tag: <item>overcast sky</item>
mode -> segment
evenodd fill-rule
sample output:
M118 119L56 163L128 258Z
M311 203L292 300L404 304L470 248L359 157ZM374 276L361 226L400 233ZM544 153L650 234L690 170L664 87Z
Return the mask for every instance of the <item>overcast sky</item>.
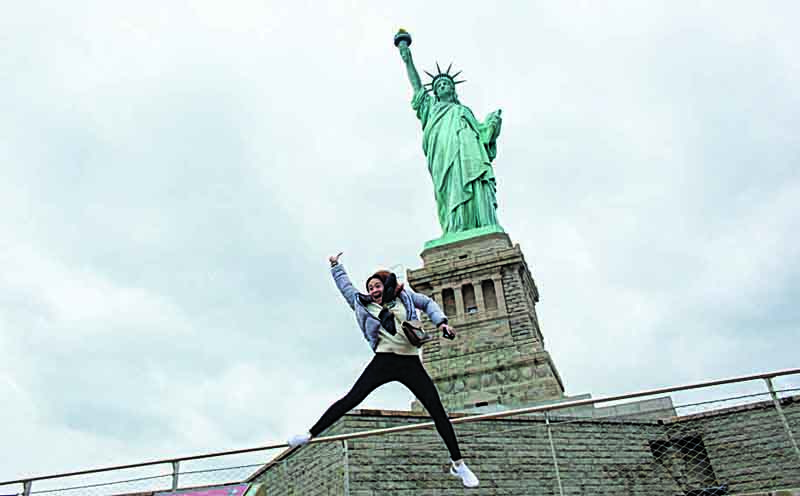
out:
M0 479L266 444L306 429L333 400L344 394L373 354L328 275L326 256L339 252L357 285L377 267L419 268L422 243L441 235L408 80L391 36L401 26L412 32L414 58L420 70L452 62L468 82L458 86L459 98L481 118L500 107L504 118L496 162L500 222L525 254L541 294L538 311L547 347L570 394L602 395L797 366L800 283L800 40L797 2L475 2L403 2L337 2L1 2L0 34ZM364 407L406 409L412 397L400 385L376 391Z

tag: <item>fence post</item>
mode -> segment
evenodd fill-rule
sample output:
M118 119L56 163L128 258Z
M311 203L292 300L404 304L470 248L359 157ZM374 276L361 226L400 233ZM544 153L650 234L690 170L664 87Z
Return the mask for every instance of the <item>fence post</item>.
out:
M768 377L764 379L768 387L769 391L774 403L778 414L791 443L799 463L800 461L800 450L785 416L781 406L780 401L775 390L772 382L772 378Z
M549 419L549 412L545 412L546 429L547 431L555 472L556 477L560 496L564 496L564 493L557 460L556 455L551 429L551 425Z
M178 461L171 462L172 466L172 491L176 491L178 489L179 477L179 466L180 462Z
M344 475L343 473L344 481L344 496L349 496L350 492L349 467L349 455L348 444L347 440L342 440L343 448L343 453Z
M24 496L30 496L31 494L32 485L32 481L28 480L30 481L24 481L23 484L23 492Z

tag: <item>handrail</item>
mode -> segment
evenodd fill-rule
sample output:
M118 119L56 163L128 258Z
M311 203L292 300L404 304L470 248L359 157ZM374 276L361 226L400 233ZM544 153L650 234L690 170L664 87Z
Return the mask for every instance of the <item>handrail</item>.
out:
M800 367L776 371L694 383L684 385L644 390L638 392L535 406L474 415L451 419L452 424L457 424L561 409L667 393L769 378L789 375L800 374ZM136 463L32 477L8 481L0 481L0 486L97 473L185 461L248 453L288 447L286 442L256 447L207 453L181 457L176 457ZM416 430L432 428L435 424L431 421L417 424L379 429L368 430L345 434L321 437L310 440L310 443L325 443Z

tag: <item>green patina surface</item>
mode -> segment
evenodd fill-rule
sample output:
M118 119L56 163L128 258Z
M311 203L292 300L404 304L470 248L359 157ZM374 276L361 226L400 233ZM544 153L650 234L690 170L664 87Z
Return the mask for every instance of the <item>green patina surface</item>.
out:
M458 232L451 232L443 234L441 237L436 239L427 241L424 245L424 250L449 244L465 240L471 238L487 234L496 233L503 233L504 231L501 226L496 224L487 226L475 228Z
M395 43L406 66L408 77L414 92L412 107L421 123L423 132L423 149L433 184L439 222L443 232L443 237L426 243L426 248L491 232L502 232L497 218L496 183L492 162L497 155L497 142L500 132L502 120L500 110L491 112L482 123L474 116L473 111L459 101L454 87L463 81L455 80L460 72L451 74L449 66L443 73L438 65L436 74L427 73L433 79L428 85L422 84L410 52L411 36L402 29L395 37Z

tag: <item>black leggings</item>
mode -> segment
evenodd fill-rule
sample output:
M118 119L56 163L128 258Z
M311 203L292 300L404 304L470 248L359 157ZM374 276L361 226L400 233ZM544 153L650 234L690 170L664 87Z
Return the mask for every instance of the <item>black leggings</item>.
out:
M389 382L398 381L408 388L419 400L434 420L438 432L444 441L450 453L452 460L461 460L461 455L454 430L443 407L434 383L423 367L418 356L389 353L376 353L350 391L330 407L310 430L311 436L316 437L346 413L362 402L372 391Z

